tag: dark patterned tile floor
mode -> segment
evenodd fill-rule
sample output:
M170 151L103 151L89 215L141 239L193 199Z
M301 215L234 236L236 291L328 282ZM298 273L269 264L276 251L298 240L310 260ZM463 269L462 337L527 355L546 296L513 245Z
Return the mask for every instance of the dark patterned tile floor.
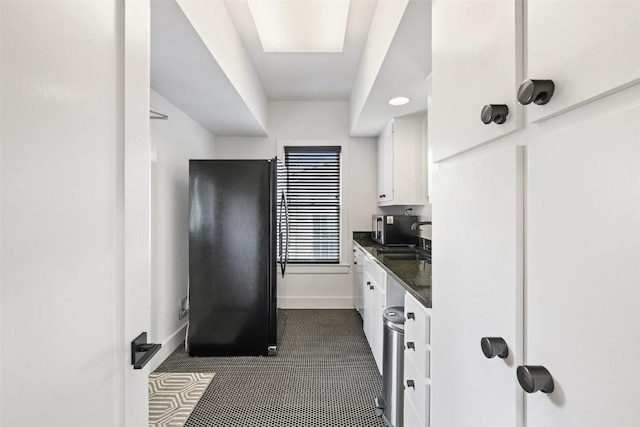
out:
M280 315L280 339L278 356L269 357L189 357L181 345L155 372L216 372L215 376L186 423L184 427L327 427L332 426L383 427L384 423L374 413L374 398L381 395L382 382L362 329L361 319L354 310L281 310Z

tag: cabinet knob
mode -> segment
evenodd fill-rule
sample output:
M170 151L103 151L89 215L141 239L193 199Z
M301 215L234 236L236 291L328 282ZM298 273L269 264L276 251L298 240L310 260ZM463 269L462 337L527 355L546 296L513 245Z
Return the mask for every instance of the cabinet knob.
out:
M406 318L409 320L410 319L415 321L415 313L411 312L409 312L406 314Z
M384 194L381 195L382 198L386 198L386 195Z
M505 123L509 112L508 106L503 104L489 104L484 106L481 111L481 121L485 124L489 124L493 122L499 125Z
M533 393L539 391L546 393L551 393L554 389L554 381L549 371L544 366L536 366L526 365L524 366L518 366L517 371L517 379L524 391L528 393Z
M407 387L409 388L413 388L415 391L415 384L414 380L407 380L406 383L407 383Z
M407 342L406 345L407 349L411 349L415 351L415 346L414 342Z
M481 348L484 355L488 358L493 358L497 356L503 359L507 357L509 353L507 345L503 338L499 337L483 337L481 340Z
M536 80L526 79L520 86L518 90L517 97L518 101L523 105L527 105L532 102L538 105L542 105L547 104L553 95L555 87L553 80Z

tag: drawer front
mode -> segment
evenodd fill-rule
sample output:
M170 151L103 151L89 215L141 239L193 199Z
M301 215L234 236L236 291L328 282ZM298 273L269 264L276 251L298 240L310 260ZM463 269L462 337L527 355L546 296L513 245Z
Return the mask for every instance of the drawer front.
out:
M410 341L405 341L405 345L404 356L405 366L410 363L415 367L417 374L420 378L427 379L430 377L430 349L428 346Z
M420 304L417 300L407 293L405 299L405 314L406 318L405 325L405 342L409 341L418 342L425 344L430 344L430 318L425 307Z
M430 385L427 380L420 378L415 368L412 364L405 365L404 395L405 401L408 401L412 405L415 410L419 420L424 425L426 425L429 419L430 397ZM408 385L413 381L412 386Z

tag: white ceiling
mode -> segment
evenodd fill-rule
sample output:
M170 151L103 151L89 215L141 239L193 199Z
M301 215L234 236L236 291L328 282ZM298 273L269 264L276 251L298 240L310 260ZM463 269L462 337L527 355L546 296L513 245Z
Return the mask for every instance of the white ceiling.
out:
M185 17L176 3L156 0L152 2L151 61L151 83L153 88L215 134L245 136L264 134L264 129L260 127L214 58L207 51L195 30L189 31L185 24ZM224 0L229 15L268 99L276 101L349 101L361 57L378 0L351 0L346 36L343 53L264 53L246 0ZM430 2L426 0L411 0L408 6L356 124L351 128L352 136L376 136L390 118L427 110L427 77L430 73ZM390 98L403 95L412 99L407 106L391 107L387 102Z
M264 53L246 0L225 0L225 4L234 24L257 73L267 97L271 100L304 101L313 100L349 100L352 85L368 33L377 0L351 0L343 53Z

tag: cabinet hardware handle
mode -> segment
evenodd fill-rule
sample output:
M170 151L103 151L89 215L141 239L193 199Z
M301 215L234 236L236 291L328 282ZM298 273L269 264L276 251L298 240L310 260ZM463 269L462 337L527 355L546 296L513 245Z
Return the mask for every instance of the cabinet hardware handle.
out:
M357 261L354 261L354 265L357 265Z
M554 94L555 86L553 80L536 80L526 79L520 86L517 93L517 100L523 105L527 105L532 102L538 105L546 105Z
M414 380L407 380L407 387L412 388L415 390L415 384Z
M508 357L509 352L507 344L502 337L483 337L481 340L481 348L484 355L488 358L493 358L497 356L504 359L504 358Z
M533 393L539 391L546 393L551 393L554 389L554 383L553 378L548 370L542 366L524 365L526 366L518 366L517 371L517 378L520 385L526 393Z
M383 198L386 198L386 195L384 194L380 196Z
M406 319L411 319L415 321L415 314L413 312L409 312L410 313L407 313L406 317L408 318Z
M368 286L370 287L370 290L374 290L374 286L372 285Z
M407 349L411 349L415 351L415 346L414 342L407 342L406 345Z
M505 123L509 112L508 106L503 104L489 104L484 106L481 111L481 121L485 124L489 124L493 122L499 125Z

